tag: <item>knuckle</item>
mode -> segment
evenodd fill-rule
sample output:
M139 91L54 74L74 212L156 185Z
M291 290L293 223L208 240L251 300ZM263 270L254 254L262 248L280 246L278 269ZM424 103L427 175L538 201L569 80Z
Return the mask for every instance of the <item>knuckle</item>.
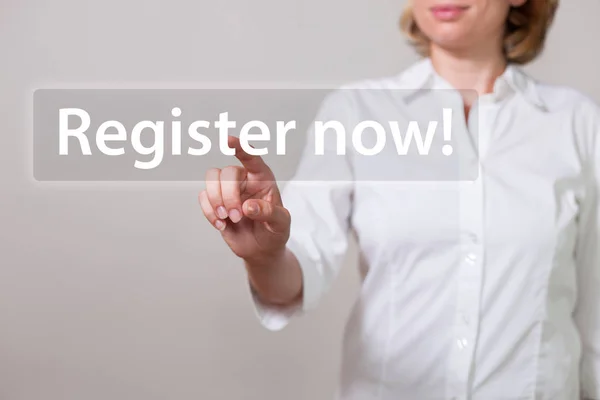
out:
M233 165L228 165L230 166L225 167L222 169L222 173L233 174L237 173L241 168L241 167Z
M229 190L231 187L237 185L238 183L238 179L236 175L232 174L222 174L221 176L221 180L222 186L227 186Z
M282 213L286 221L291 221L291 215L288 209L284 207L281 207L282 211Z
M206 181L213 181L218 180L219 177L221 173L221 170L218 168L211 168L207 170L205 175L206 179Z
M232 182L236 182L241 179L244 173L244 168L237 166L229 166L225 168L224 168L221 173L221 178L222 180L226 180Z

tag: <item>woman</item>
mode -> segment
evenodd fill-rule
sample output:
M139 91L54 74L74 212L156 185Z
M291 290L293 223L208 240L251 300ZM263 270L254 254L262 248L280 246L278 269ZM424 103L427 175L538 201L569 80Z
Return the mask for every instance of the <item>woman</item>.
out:
M345 332L340 400L409 399L555 400L600 399L600 219L598 193L600 185L600 113L592 102L574 90L538 83L517 67L534 59L541 52L558 0L413 0L401 24L425 59L397 76L374 82L382 88L391 85L407 90L452 88L476 90L479 95L479 133L482 144L479 155L479 176L472 182L398 182L394 184L351 181L362 171L355 164L321 165L321 158L305 156L295 177L281 197L272 172L260 158L246 155L235 138L230 139L243 166L209 170L199 200L205 215L235 253L244 260L259 315L268 329L281 329L294 316L313 308L336 276L347 248L349 230L355 231L361 250L362 287ZM332 169L345 178L328 183L301 183L320 179ZM467 113L474 105L467 95L463 100Z

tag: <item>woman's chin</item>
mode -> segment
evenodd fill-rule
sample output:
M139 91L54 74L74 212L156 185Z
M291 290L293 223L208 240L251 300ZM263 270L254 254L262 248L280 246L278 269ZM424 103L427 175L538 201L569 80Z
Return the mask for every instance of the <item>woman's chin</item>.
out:
M456 51L464 50L470 46L471 41L468 35L458 34L455 35L449 34L445 35L438 35L432 38L432 44L433 46L447 50Z

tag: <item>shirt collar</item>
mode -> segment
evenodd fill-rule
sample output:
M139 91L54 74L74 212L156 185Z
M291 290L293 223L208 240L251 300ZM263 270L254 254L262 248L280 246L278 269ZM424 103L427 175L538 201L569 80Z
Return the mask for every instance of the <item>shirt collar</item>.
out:
M425 58L410 67L399 76L407 97L412 97L418 90L425 89L452 89L451 85L437 74L429 58ZM495 84L494 92L500 92L507 88L521 95L531 104L543 111L547 110L546 106L537 89L537 82L520 68L513 64L509 64L502 76L499 77Z

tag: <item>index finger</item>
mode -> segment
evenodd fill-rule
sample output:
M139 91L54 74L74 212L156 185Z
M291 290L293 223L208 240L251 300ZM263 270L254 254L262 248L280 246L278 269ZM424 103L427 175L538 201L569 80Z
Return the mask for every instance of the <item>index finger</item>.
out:
M229 147L235 150L235 156L242 164L245 169L250 173L263 173L270 172L270 169L261 157L249 154L243 149L240 142L238 137L233 136L228 136L228 143Z

